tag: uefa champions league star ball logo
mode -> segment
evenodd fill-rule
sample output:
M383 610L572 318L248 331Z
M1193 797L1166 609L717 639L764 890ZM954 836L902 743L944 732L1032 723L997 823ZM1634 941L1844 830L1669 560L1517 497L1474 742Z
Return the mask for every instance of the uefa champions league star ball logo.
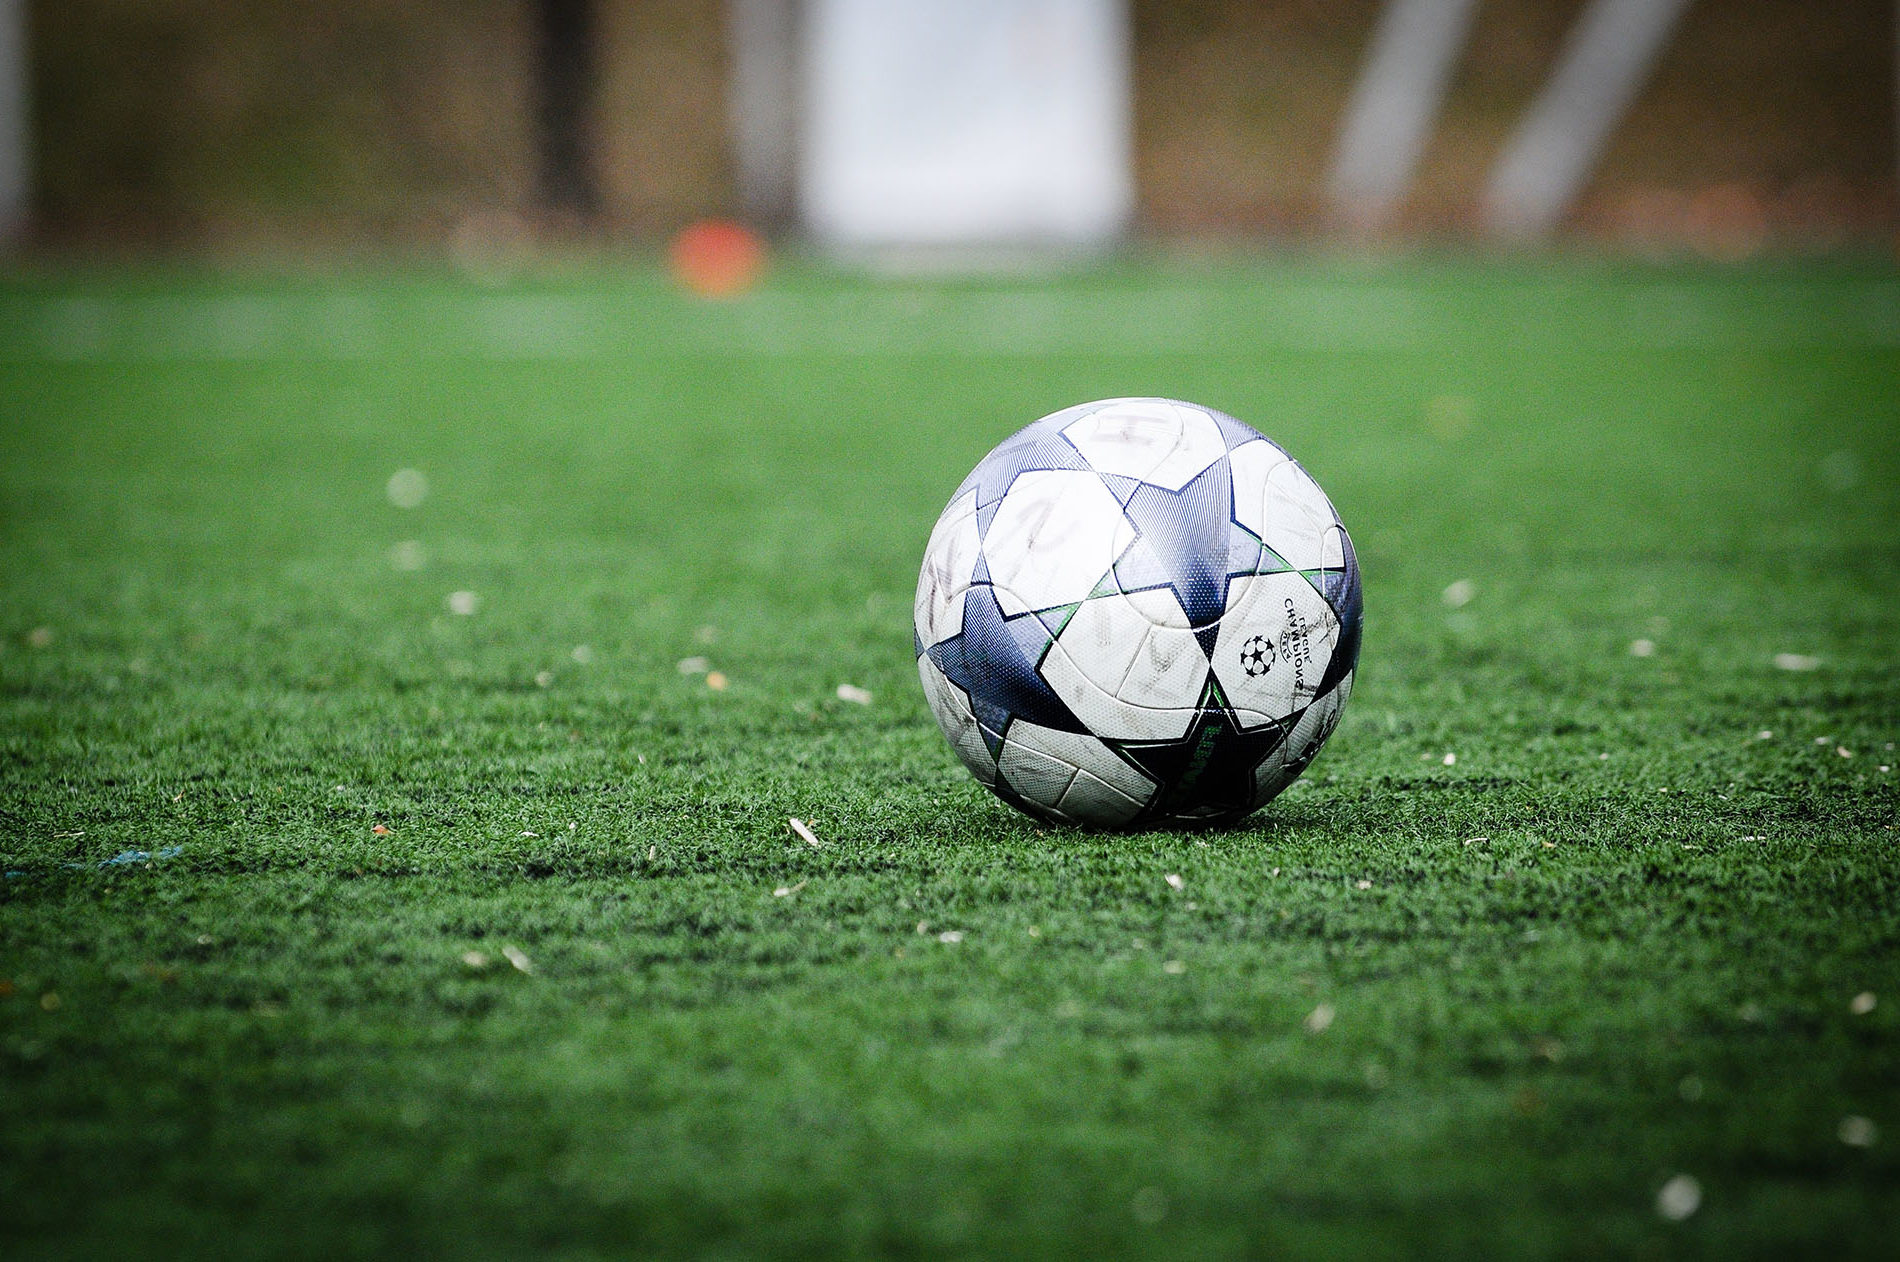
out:
M1256 678L1267 673L1273 664L1274 650L1271 642L1263 636L1255 635L1246 641L1241 651L1240 658L1242 669L1248 677Z
M1044 417L995 447L952 496L926 547L914 608L916 664L933 712L959 759L995 795L1038 818L1101 828L1237 821L1276 795L1304 771L1331 732L1350 692L1361 636L1360 578L1352 544L1324 492L1284 450L1230 415L1179 400L1124 397L1081 405Z

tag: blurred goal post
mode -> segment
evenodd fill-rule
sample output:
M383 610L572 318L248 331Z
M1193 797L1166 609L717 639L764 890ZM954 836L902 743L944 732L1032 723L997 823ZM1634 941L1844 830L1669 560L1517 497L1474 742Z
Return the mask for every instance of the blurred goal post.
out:
M792 216L821 245L846 251L889 247L1086 246L1112 241L1127 227L1134 205L1127 5L1125 0L727 0L735 71L733 132L742 200L750 213L768 221Z

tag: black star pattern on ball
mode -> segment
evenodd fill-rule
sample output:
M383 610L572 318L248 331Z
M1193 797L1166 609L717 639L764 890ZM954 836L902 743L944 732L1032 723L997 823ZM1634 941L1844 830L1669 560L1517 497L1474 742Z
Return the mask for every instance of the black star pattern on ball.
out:
M970 586L965 595L960 633L926 649L929 656L950 681L968 695L981 732L993 755L998 754L1011 719L1021 718L1041 726L1075 732L1087 730L1042 677L1038 669L1051 641L1049 629L1031 612L1009 617L1001 608L990 584Z
M1180 819L1196 822L1217 823L1242 817L1254 808L1254 774L1259 764L1281 744L1289 727L1276 723L1250 732L1241 730L1215 683L1209 683L1192 726L1181 740L1155 743L1115 742L1118 752L1160 784L1159 791L1146 816L1151 820Z

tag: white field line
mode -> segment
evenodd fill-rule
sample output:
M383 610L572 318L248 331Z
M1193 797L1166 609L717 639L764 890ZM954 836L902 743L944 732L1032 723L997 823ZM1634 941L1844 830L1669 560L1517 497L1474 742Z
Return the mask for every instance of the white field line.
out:
M1900 285L1875 281L1827 300L1797 285L1714 289L1660 282L1610 293L1605 301L1577 300L1561 288L1526 284L1468 296L1446 289L1351 283L1113 291L865 289L824 296L767 292L725 305L656 308L608 294L376 297L336 292L148 298L0 295L0 362L187 362L441 358L528 362L663 357L1179 355L1284 351L1397 353L1429 349L1450 336L1499 337L1515 345L1576 338L1641 348L1749 348L1900 345Z

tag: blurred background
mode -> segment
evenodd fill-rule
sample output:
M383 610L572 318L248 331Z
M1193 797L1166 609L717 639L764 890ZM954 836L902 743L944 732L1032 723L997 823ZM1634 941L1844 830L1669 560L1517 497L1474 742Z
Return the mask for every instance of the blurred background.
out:
M1427 242L1525 238L1731 259L1769 251L1894 250L1899 222L1895 0L906 0L0 0L0 207L14 249L58 255L110 251L369 253L508 248L537 243L644 249L709 216L739 219L781 239L838 245L1037 241Z

